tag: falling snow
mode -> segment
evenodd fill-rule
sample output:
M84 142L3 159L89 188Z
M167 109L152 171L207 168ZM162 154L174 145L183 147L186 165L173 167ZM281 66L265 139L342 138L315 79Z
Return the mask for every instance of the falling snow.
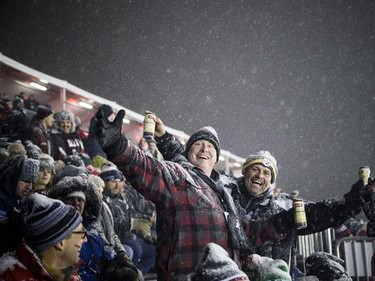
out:
M207 124L217 128L223 148L243 157L260 150L268 150L277 158L279 165L278 186L289 192L297 188L306 199L316 200L346 192L357 179L357 168L366 164L375 171L375 148L374 144L375 112L375 2L370 0L360 1L323 0L309 1L245 1L241 0L215 1L171 1L167 0L133 1L30 1L20 4L14 1L4 0L0 5L1 40L0 53L45 73L67 81L97 95L112 99L140 114L147 108L157 113L167 125L190 134Z

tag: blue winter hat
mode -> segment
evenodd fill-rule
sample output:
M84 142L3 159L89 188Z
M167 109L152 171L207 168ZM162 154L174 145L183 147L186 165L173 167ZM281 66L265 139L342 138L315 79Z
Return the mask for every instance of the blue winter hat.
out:
M20 97L15 97L12 102L12 104L13 108L17 107L19 104L23 104L24 102L24 100Z
M73 231L77 228L82 221L82 217L74 207L64 204L62 201L49 198L43 195L37 193L33 193L25 199L26 223L26 234L25 241L35 252L40 252L50 248L70 236Z
M108 161L102 166L100 175L99 175L103 180L105 182L118 179L121 180L125 179L124 178L123 174L120 172L115 164L109 161Z

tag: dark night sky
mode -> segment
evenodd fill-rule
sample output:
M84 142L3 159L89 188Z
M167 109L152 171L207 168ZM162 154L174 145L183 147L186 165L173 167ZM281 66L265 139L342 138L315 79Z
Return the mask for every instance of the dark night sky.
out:
M356 179L358 166L369 165L375 174L375 1L301 0L255 1L251 0L203 1L136 0L132 1L18 1L2 0L0 6L0 52L13 59L47 74L67 81L94 94L108 98L139 113L146 109L155 111L167 125L190 134L204 125L211 125L217 129L223 148L245 159L250 153L268 149L278 160L279 172L278 185L288 192L298 188L307 199L315 200L345 193Z

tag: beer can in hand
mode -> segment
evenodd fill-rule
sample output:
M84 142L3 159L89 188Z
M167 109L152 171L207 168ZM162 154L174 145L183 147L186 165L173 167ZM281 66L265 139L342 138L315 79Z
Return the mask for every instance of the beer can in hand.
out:
M358 172L359 178L359 179L363 181L364 185L367 185L368 183L368 179L370 175L370 171L371 172L369 167L367 166L363 166L361 167L360 167Z
M307 222L304 204L304 201L300 199L294 199L293 202L293 206L295 211L294 215L294 219L295 223L297 229L303 229L307 227Z
M145 114L144 123L144 130L143 132L144 136L154 136L155 130L155 119L154 121L155 116L152 112L148 112Z

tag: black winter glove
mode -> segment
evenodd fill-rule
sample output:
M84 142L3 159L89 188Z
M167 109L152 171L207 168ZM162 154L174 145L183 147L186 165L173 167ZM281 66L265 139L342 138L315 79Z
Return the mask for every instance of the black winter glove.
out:
M120 252L117 254L117 258L121 264L133 264L131 260L128 255L124 252Z
M373 193L372 196L372 201L367 203L363 205L362 204L362 208L368 220L375 222L375 193Z
M157 240L156 237L149 235L145 235L143 238L146 243L147 241L147 243L156 245Z
M367 225L367 236L370 237L375 237L375 221L369 221Z
M103 263L102 270L100 274L100 280L106 281L115 280L141 280L141 276L143 277L141 273L130 260L124 252L120 252L114 259Z
M126 148L127 144L127 140L121 133L122 126L123 120L125 116L125 110L120 110L117 115L113 122L110 122L104 115L103 110L99 109L97 113L96 112L96 117L98 121L96 125L96 134L98 138L99 143L105 153L107 154L108 158L113 158L121 154Z
M273 224L281 233L285 233L296 228L296 226L294 222L294 212L295 212L294 208L292 208L286 211L283 211L279 213L274 215L271 219Z
M360 209L365 202L370 202L371 200L371 193L372 191L370 186L368 185L364 186L362 180L358 180L355 184L352 185L351 189L348 193L344 194L344 199L347 206L352 210L356 210Z

